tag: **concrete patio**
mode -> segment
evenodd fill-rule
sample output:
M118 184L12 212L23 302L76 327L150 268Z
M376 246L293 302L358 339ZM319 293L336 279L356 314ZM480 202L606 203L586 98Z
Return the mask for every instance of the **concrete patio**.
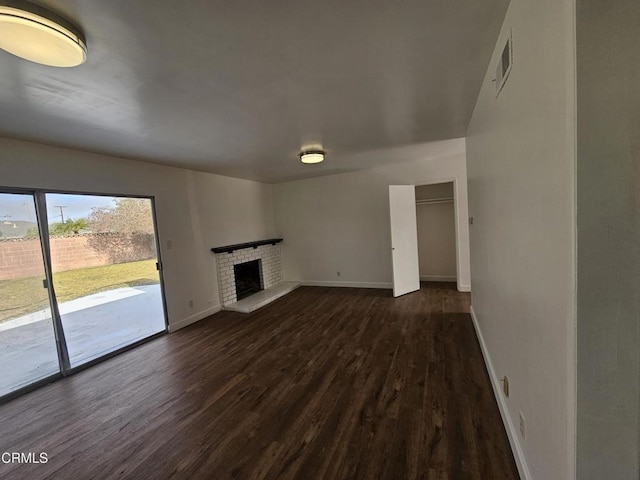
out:
M100 356L164 330L165 322L160 284L146 286L122 288L90 295L61 304L60 311L72 368ZM0 396L58 372L58 361L50 311L48 309L0 323Z

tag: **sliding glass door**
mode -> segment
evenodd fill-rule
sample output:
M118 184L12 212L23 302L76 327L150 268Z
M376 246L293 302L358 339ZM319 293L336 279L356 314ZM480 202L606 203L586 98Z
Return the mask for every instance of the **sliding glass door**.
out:
M75 367L165 330L165 322L159 273L152 203L150 199L67 194L45 194L49 212L49 235L54 287L59 307L71 368Z
M0 193L0 393L1 397L14 391L60 372L56 340L46 281L45 266L34 196L27 194Z
M166 330L166 325L152 200L148 198L116 197L98 195L0 191L0 363L0 398L55 375L64 375L75 368L122 349Z

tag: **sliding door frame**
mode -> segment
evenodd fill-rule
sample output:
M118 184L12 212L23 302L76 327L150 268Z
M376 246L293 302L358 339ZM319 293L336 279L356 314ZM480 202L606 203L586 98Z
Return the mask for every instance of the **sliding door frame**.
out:
M6 402L61 378L65 375L63 370L66 357L68 363L68 354L64 340L64 334L63 330L58 328L56 324L60 317L54 312L57 312L57 303L52 289L50 256L49 252L48 231L46 208L43 209L42 198L36 189L32 189L8 187L0 187L0 193L5 194L29 195L32 198L34 205L42 258L44 269L44 283L43 288L47 289L54 334L56 348L58 360L58 372L38 380L18 389L12 391L0 397L0 404Z
M38 227L44 260L45 272L45 281L48 292L54 330L61 374L64 376L70 367L70 362L66 340L53 281L53 274L51 258L50 238L48 224L48 216L46 206L45 192L34 192L34 196L36 207Z
M45 283L48 293L60 371L56 373L13 391L0 397L0 404L5 403L17 397L34 390L54 381L79 372L115 356L144 344L168 333L168 313L165 290L161 246L158 229L155 201L155 196L105 193L35 188L6 187L0 186L0 193L29 195L33 197L36 213L36 221L39 233L45 273ZM145 199L151 201L151 210L155 241L157 265L161 294L164 330L107 353L75 367L70 367L70 360L62 320L54 287L47 211L46 194L60 194L98 196L104 197Z

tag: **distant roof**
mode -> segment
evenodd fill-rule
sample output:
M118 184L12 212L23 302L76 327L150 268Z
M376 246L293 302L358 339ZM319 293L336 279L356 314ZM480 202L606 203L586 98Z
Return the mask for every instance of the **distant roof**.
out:
M16 221L9 220L0 221L0 239L13 238L21 238L25 236L29 229L37 226L37 224L33 222L16 220Z

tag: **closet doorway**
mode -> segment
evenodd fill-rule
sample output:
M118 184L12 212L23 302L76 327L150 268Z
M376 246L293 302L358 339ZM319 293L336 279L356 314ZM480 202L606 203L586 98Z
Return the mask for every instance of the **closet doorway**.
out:
M454 192L454 182L448 182L426 185L416 186L416 209L418 244L419 272L421 281L456 282L457 278L456 231L456 224Z

